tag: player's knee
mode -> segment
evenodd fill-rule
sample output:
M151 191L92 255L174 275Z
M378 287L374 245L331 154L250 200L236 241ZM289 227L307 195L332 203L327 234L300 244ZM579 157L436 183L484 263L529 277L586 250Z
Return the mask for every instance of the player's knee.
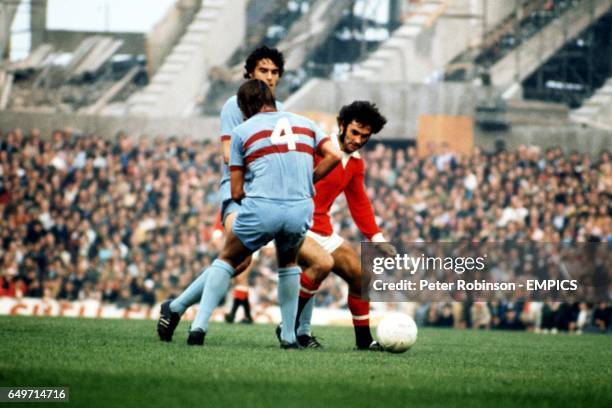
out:
M322 273L329 274L333 268L334 264L334 259L330 256L328 256L322 259L321 259L318 266Z
M326 276L329 275L329 274L334 266L334 260L331 256L327 256L317 261L316 267L319 273Z
M317 260L315 263L310 266L311 270L317 281L321 281L325 279L330 273L333 267L333 257L329 256Z

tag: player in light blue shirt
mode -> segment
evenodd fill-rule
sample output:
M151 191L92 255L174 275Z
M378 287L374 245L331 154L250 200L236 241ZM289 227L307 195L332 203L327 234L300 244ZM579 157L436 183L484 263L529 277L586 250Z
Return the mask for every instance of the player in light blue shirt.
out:
M231 137L233 129L240 125L244 122L243 117L237 102L237 97L235 94L226 101L221 112L221 135L222 147L224 151L224 162L222 166L222 174L219 191L221 202L222 219L224 223L226 217L238 210L239 205L232 200L231 196L229 163L229 147L226 146L231 144ZM276 106L277 111L283 111L284 107L282 103L277 101ZM225 153L227 149L228 153ZM230 220L233 222L233 218Z
M279 270L278 298L283 321L293 322L282 329L281 336L281 348L298 348L294 328L298 301L300 269L297 265L297 253L311 224L313 205L314 183L332 170L341 159L340 153L314 124L307 119L290 113L277 111L274 98L268 86L261 81L254 79L242 85L238 93L238 103L247 121L233 130L230 165L232 198L241 204L236 216L232 230L227 231L225 245L220 255L207 270L208 275L201 298L200 307L189 333L188 344L202 345L212 312L226 292L231 278L236 272L236 268L255 251L271 240L275 240ZM315 152L319 153L323 158L313 170Z
M234 218L230 218L228 223L225 222L225 218L238 209L237 203L232 203L229 182L229 171L227 165L230 159L230 148L231 134L234 129L244 122L244 117L238 105L237 96L235 95L227 100L222 109L220 117L221 121L221 141L224 160L220 188L220 192L222 208L222 218L226 228L230 228ZM284 71L284 56L276 49L263 46L253 51L246 60L244 77L247 79L259 79L266 83L269 87L274 95L277 84ZM277 101L276 108L280 111L284 110L283 104Z
M235 94L227 100L221 111L221 142L224 159L220 189L222 221L226 231L231 230L239 205L231 200L229 173L227 165L229 161L231 132L234 128L244 122L244 117L238 105L237 98ZM161 341L171 341L174 331L186 309L200 300L208 275L203 271L198 278L173 301L168 300L162 303L157 329ZM259 79L265 82L273 93L279 80L283 73L284 65L283 55L276 49L263 46L254 50L248 57L245 63L245 79ZM247 279L250 270L251 258L249 258L237 268L236 287L232 312L226 317L226 321L233 321L235 313L239 306L243 306L245 311L245 322L251 321ZM276 102L277 110L284 110L281 102ZM238 292L242 292L243 296L237 296Z
M249 170L245 173L253 180L248 183L248 198L284 201L309 200L314 194L314 187L312 179L313 153L323 141L329 138L307 118L288 112L270 111L257 114L247 121L233 130L232 135L230 170Z

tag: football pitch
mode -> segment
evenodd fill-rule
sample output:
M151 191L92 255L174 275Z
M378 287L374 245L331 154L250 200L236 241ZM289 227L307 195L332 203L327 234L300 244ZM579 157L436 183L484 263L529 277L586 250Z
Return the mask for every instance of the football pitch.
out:
M396 354L353 351L353 328L315 327L315 335L322 337L325 350L279 350L273 325L212 324L204 347L190 347L185 344L188 322L180 322L173 343L162 343L156 337L154 321L142 321L17 317L1 316L0 321L0 386L70 386L70 406L216 407L227 406L305 406L380 407L403 406L547 406L551 407L612 406L612 335L537 335L528 333L429 329L420 330L417 344L405 354Z

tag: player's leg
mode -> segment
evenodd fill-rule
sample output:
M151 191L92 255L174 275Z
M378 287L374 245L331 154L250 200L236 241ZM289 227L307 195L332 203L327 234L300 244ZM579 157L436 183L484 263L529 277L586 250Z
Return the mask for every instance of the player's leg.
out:
M316 338L312 336L310 327L314 305L314 301L312 297L333 266L334 262L330 254L343 243L343 239L335 233L329 236L323 236L309 231L307 234L307 246L300 251L300 256L305 255L300 259L300 263L309 264L308 273L307 275L302 274L301 288L307 289L300 292L301 295L298 316L299 327L297 328L298 340L303 347L312 348L319 348L321 345Z
M238 237L230 230L226 235L226 241L223 249L220 255L211 265L207 270L208 276L206 280L206 284L202 293L198 312L191 326L188 340L188 344L198 345L202 345L204 341L204 336L208 329L208 323L212 313L228 290L231 279L236 272L236 268L248 258L253 252L244 245Z
M252 262L243 273L239 273L234 280L233 301L232 307L230 313L226 314L225 319L227 323L234 323L235 315L240 306L243 306L245 317L243 322L252 322L252 318L250 314L250 307L248 297L249 286L248 285L248 277L252 269Z
M281 316L282 322L286 322L281 329L280 336L281 348L290 348L297 347L297 341L295 333L295 323L298 305L298 296L300 288L300 277L301 269L297 264L297 254L299 250L299 244L293 246L287 245L286 238L282 237L275 240L277 252L278 271L279 275L278 290L278 300L281 311Z
M193 281L175 300L168 300L162 303L157 328L159 336L162 341L171 341L175 330L179 322L182 315L189 307L199 302L205 287L208 275L208 268L206 268L195 281ZM226 232L232 230L233 223L239 206L234 203L234 205L224 207L225 220L224 225ZM245 261L236 268L236 275L242 272L251 264L251 257L248 257Z
M234 320L235 314L238 308L242 305L245 310L245 319L252 321L250 314L250 308L248 302L248 277L252 269L254 261L252 257L249 257L246 261L237 268L237 275L234 281L234 291L233 295L234 299L231 311L226 317L226 321L231 324ZM226 230L232 230L237 210L239 209L239 205L233 201L224 206L228 214L225 219L224 226Z
M240 207L237 203L235 207L231 207L226 210L227 215L224 217L225 239L227 242L227 237L230 232L233 232L233 228L235 220L237 216L237 212ZM252 255L250 255L236 267L236 272L234 276L235 278L242 275L247 275L250 271L249 266L251 266L253 259Z
M227 231L225 244L218 259L211 265L210 270L202 296L199 309L192 325L187 344L203 344L204 336L208 328L208 322L213 311L229 288L229 283L239 265L243 264L252 253L271 240L273 236L269 231L273 231L275 227L268 225L276 221L272 218L271 222L264 217L271 217L267 208L263 208L257 201L244 199L238 211L231 228Z
M196 303L200 298L203 290L205 286L208 275L208 268L206 268L195 281L194 281L176 298L170 302L169 307L172 312L181 315L191 306Z
M362 285L361 265L359 255L352 249L348 243L344 242L336 250L331 253L334 260L334 267L333 272L346 281L349 286L348 302L348 306L352 316L355 333L357 349L364 350L376 350L380 349L378 343L374 342L370 331L369 322L369 301L362 299L361 293Z
M310 227L312 218L313 204L311 199L303 202L288 205L283 213L283 222L281 230L275 234L275 241L279 271L278 297L283 325L280 333L281 347L286 348L299 347L297 341L295 333L295 323L297 314L301 269L297 263L298 253L305 239L306 233Z
M314 305L314 296L320 285L329 274L333 266L333 259L317 241L308 235L307 236L298 254L298 261L303 270L300 279L300 289L297 319L297 326L296 330L298 337L303 336L311 336L310 324Z

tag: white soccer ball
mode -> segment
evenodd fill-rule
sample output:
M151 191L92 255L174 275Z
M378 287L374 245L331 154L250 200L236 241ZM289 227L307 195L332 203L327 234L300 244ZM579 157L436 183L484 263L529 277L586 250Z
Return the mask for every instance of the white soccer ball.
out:
M416 343L418 330L415 322L410 316L400 313L393 313L384 317L377 327L377 336L379 344L387 351L394 353L402 353L406 351Z

